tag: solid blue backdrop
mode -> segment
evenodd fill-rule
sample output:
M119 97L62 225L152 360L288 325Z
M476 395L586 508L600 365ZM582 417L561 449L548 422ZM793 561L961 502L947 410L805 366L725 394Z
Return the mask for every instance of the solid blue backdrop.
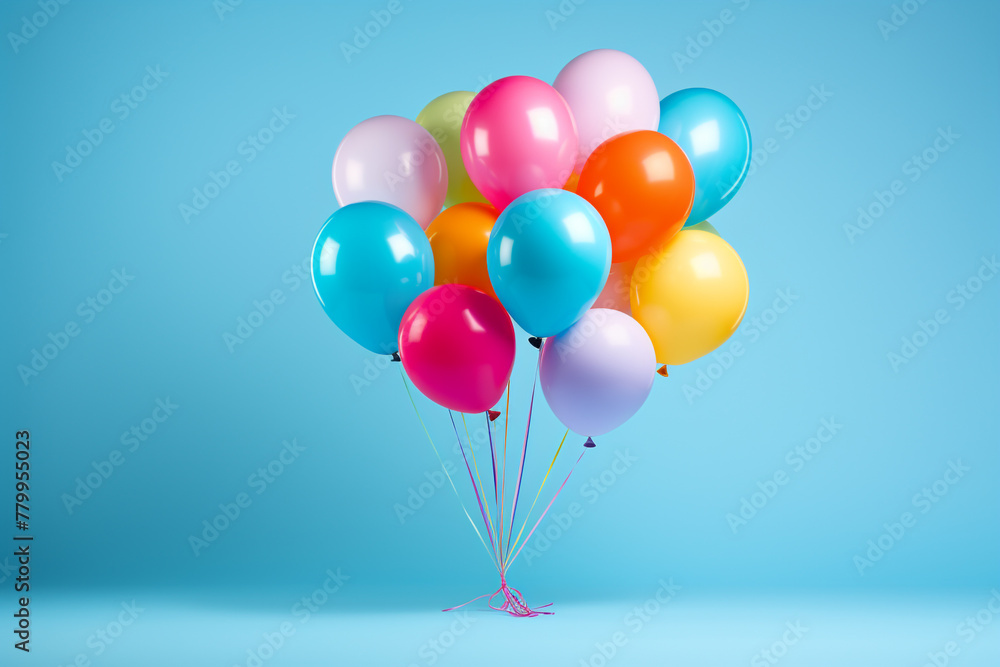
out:
M527 74L551 81L569 59L594 47L627 50L648 68L661 94L698 85L725 92L746 114L755 146L750 174L735 199L710 220L745 262L752 287L747 316L730 344L657 380L645 408L588 454L511 572L511 581L537 602L646 597L668 576L694 593L972 592L983 604L1000 578L998 267L998 7L993 3L905 3L681 2L295 2L49 3L18 0L0 9L5 38L0 240L3 434L30 428L33 444L32 521L39 592L115 590L298 596L322 584L328 568L349 575L338 600L438 609L495 588L496 578L439 467L406 398L397 368L354 344L327 319L309 283L309 253L319 227L336 207L329 174L337 143L356 122L381 113L414 117L429 100L451 90L475 90L503 75ZM563 431L540 400L523 487L533 493ZM521 437L536 352L520 331L512 401L512 440ZM419 401L431 432L465 492L444 411ZM2 473L4 497L13 497L13 475Z

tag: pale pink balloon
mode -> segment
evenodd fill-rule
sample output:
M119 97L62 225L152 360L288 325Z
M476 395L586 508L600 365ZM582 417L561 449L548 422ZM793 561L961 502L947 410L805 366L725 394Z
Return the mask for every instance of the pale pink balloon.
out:
M570 106L577 126L580 150L577 163L577 172L598 145L615 135L634 130L657 130L660 116L659 97L652 78L644 67L633 57L623 52L610 49L597 49L577 56L562 69L553 84Z
M604 287L591 308L613 309L631 316L631 304L630 300L631 280L636 260L612 264L609 275Z
M562 188L572 174L578 151L577 132L569 106L555 88L540 80L525 76L511 76L494 81L478 93L469 106L462 124L460 140L463 162L471 179L478 189L497 209L502 211L512 200L529 191L544 188Z
M441 210L447 193L448 177L445 159L441 148L429 132L412 120L394 115L381 115L362 121L348 132L338 148L333 161L332 179L335 196L341 205L364 201L379 201L395 205L408 213L425 229Z

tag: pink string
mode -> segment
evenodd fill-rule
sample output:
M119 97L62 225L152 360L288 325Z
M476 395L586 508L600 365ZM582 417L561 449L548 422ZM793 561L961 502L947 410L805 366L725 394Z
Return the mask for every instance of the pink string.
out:
M504 612L516 617L533 617L541 615L550 615L554 613L550 611L539 611L552 605L549 603L533 609L528 606L522 593L517 589L508 586L505 576L501 573L501 586L491 594L484 594L472 599L465 603L442 610L446 612L456 610L483 598L488 598L488 605L490 610ZM499 606L493 602L499 595L503 595L504 602Z

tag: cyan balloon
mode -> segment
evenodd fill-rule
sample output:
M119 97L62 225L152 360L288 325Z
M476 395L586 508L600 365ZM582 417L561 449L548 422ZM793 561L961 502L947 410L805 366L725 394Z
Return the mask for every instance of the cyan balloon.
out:
M706 88L690 88L673 93L660 101L660 119L658 130L676 142L687 156L693 168L696 188L693 206L685 225L687 227L708 219L729 202L743 184L749 169L751 152L751 137L746 119L736 104L722 93Z
M607 227L594 207L578 195L561 189L538 189L522 195L510 203L499 216L491 234L487 250L487 266L491 282L499 299L516 322L533 336L546 337L560 333L574 324L596 300L608 277L611 264L611 242Z
M381 354L392 354L398 350L398 331L404 312L415 298L434 284L434 262L430 244L419 224L402 209L386 203L367 201L349 204L334 212L321 228L312 252L312 273L314 288L327 315L349 337L369 350Z

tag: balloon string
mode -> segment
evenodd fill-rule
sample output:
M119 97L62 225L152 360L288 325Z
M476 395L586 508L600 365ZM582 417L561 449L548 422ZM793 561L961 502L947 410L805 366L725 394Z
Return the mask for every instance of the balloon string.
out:
M494 485L495 495L495 506L499 509L499 491L497 483L496 463L497 463L492 436L492 423L489 417L489 411L485 413L487 430L489 439L492 465ZM502 542L501 535L498 533L498 548L502 548ZM500 526L499 512L498 513L496 526Z
M414 411L442 468L443 471L460 503L462 509L481 542L489 555L496 568L500 572L499 564L497 560L491 552L471 516L467 510L455 485L444 463L423 420L417 407L402 369L400 367L400 375Z
M540 486L526 516L516 539L514 540L510 549L517 547L524 530L528 522L542 490L544 486L564 443L566 442L569 431L567 428L544 476ZM503 571L505 572L509 563L505 560L502 564Z
M536 370L534 374L532 390L527 419L526 428L519 469L518 479L515 491L515 497L512 505L509 529L508 530L508 545L510 535L512 534L514 521L519 498L519 491L523 477L523 473L526 450L529 436L533 407L533 402L537 385L538 371L538 364L536 364ZM501 562L503 562L503 554L501 554Z
M462 417L463 424L469 445L469 450L472 457L476 478L479 482L479 488L482 494L486 517L488 520L488 524L492 534L496 535L496 530L493 526L492 517L492 511L488 503L488 497L486 493L486 488L483 484L479 472L472 440L470 435L464 413L460 413ZM496 552L497 546L494 539L494 549Z
M528 606L522 593L518 590L509 586L503 574L501 574L501 585L495 592L478 596L462 604L442 610L446 611L453 611L483 598L488 598L488 605L491 610L505 612L516 617L532 617L542 615L550 615L555 612L539 610L549 607L551 603L546 604L533 609ZM497 606L493 600L503 594L504 601L502 605Z
M505 418L503 461L501 473L501 489L499 513L499 528L501 535L501 554L503 550L503 540L502 540L504 521L505 488L506 472L507 467L506 463L507 459L507 429L509 421L510 385L510 380L508 377L507 388L506 407L504 412Z
M463 458L466 465L469 476L474 489L484 523L487 529L491 544L496 554L496 546L488 519L487 519L478 488L470 466L467 459L462 441L458 433L457 426L453 416L453 412L449 409L448 411Z
M584 449L570 470L565 479L530 531L524 541L517 550L504 566L504 573L511 563L512 564L520 552L529 541L531 536L547 513L550 508L569 479L576 466L582 458L587 449Z

